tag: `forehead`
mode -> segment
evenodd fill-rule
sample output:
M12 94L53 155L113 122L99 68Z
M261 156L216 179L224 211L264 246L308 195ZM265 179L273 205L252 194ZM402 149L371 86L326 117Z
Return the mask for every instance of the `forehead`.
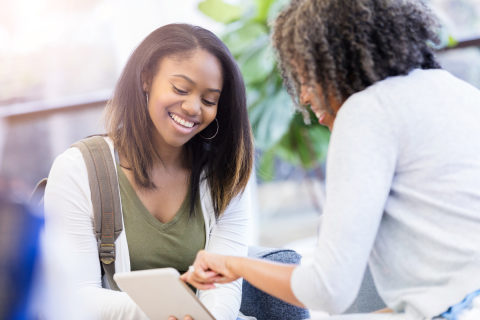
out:
M185 56L181 57L174 56L170 57L165 57L160 64L156 76L165 77L171 77L180 74L186 76L195 82L196 85L207 88L221 89L223 85L223 79L221 63L215 56L204 50L199 49L192 52Z

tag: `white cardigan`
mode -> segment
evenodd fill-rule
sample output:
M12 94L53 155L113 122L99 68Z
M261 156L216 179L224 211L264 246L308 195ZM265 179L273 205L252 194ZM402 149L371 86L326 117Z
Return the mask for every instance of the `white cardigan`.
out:
M296 267L291 278L292 290L297 299L309 308L334 313L344 312L354 300L359 290L368 260L378 293L388 307L399 313L404 311L407 319L431 319L461 301L470 293L480 289L480 123L480 91L443 70L426 70L416 69L407 75L387 78L348 98L337 114L328 151L326 181L326 198L321 229L313 265Z
M147 319L143 312L139 309L126 293L105 289L105 279L102 287L101 272L98 255L97 243L93 230L93 211L87 169L81 152L76 148L70 148L56 159L51 169L45 195L46 232L58 236L67 251L64 257L75 291L84 300L89 312L94 317L100 319ZM232 201L221 218L216 223L209 188L204 181L200 187L200 195L206 230L206 251L228 255L247 256L248 248L248 234L250 210L250 194L248 186L243 194ZM240 308L242 289L242 278L232 283L224 285L218 285L218 289L197 292L198 297L216 319L236 319ZM126 235L123 231L115 242L116 246L115 268L117 273L131 271L129 252ZM109 145L115 162L113 143L109 138L105 138Z

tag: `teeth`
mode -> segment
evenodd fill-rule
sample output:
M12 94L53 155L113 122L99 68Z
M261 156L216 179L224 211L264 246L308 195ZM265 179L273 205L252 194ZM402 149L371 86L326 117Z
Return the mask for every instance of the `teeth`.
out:
M187 121L177 116L178 115L171 114L171 118L178 123L186 127L190 128L194 126L194 123L192 122Z

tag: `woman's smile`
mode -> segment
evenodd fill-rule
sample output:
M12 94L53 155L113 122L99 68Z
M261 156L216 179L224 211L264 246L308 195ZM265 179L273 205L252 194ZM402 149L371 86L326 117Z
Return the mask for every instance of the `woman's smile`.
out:
M185 116L176 114L177 113L168 112L168 114L172 122L175 129L181 133L185 134L189 134L194 131L199 124L199 122Z

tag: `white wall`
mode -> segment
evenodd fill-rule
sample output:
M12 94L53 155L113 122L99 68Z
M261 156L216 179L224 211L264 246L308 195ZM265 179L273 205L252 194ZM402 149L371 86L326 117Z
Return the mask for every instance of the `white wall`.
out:
M104 7L105 12L110 12L112 15L112 23L116 56L117 67L120 73L130 54L141 41L152 31L164 25L172 23L187 23L201 26L217 34L223 30L223 25L210 19L198 10L198 4L202 0L104 0L100 5Z

